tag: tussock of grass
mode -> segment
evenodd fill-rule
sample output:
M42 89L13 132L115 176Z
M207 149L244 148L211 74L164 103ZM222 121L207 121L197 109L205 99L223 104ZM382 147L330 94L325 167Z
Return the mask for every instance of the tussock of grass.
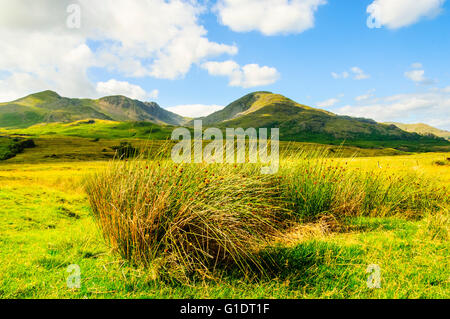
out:
M170 161L150 161L138 159L134 160L113 162L107 170L91 178L87 183L86 188L95 217L99 223L107 240L122 257L136 264L158 266L162 269L177 273L177 277L184 277L193 272L206 276L217 267L233 265L245 271L251 266L263 270L262 262L253 255L271 234L276 232L275 222L282 210L277 197L275 180L273 176L260 176L256 171L260 167L240 165L177 165Z

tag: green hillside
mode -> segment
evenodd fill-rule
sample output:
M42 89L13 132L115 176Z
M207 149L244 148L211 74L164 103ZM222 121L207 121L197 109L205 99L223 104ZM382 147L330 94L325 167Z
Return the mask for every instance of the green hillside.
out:
M293 141L305 141L321 143L335 144L344 142L348 144L364 147L391 147L408 151L417 151L425 149L431 146L446 146L450 145L446 140L437 137L427 136L406 132L394 125L381 124L369 119L357 118L346 116L341 116L322 110L299 104L281 95L264 92L254 92L232 103L222 110L203 118L204 124L211 126L213 125L224 128L231 127L280 128L280 140Z
M27 128L17 129L0 129L0 133L7 135L14 135L32 137L51 136L55 137L60 136L68 136L98 139L118 139L137 138L157 140L165 140L170 138L174 126L163 126L149 122L134 122L130 121L124 122L104 120L90 119L88 120L82 120L69 123L42 123L31 126Z
M143 102L122 96L115 96L105 97L97 100L87 99L75 99L62 97L52 91L45 91L39 93L33 94L15 101L6 103L0 103L0 127L9 128L24 128L41 123L50 123L59 122L68 123L81 120L90 119L94 119L116 121L134 121L149 122L162 125L179 125L186 122L186 118L165 110L155 103L151 102Z
M122 96L105 97L97 100L87 99L73 99L62 97L53 91L43 91L9 103L0 103L0 131L7 135L14 134L36 137L54 135L73 136L93 138L128 138L169 139L174 126L184 125L192 128L193 121L165 110L155 103L138 101ZM281 141L308 142L326 144L344 144L366 148L390 148L402 151L450 151L450 142L436 136L407 132L392 124L381 124L369 119L340 116L327 111L300 104L281 95L268 92L256 92L247 95L233 102L223 109L202 119L204 126L215 126L223 129L230 127L279 128Z
M448 140L450 140L450 132L448 131L439 129L426 124L421 123L415 124L407 124L392 122L388 123L385 124L391 124L396 126L405 131L410 132L417 133L423 135L427 135L432 134L436 136L444 138Z

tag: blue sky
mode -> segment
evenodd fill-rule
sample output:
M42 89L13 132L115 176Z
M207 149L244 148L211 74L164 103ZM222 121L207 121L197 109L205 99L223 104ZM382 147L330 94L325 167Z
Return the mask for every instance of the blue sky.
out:
M53 89L64 95L78 97L96 97L112 94L124 94L132 97L159 102L161 106L185 115L205 115L222 107L249 92L264 90L282 94L300 103L323 108L341 114L373 118L379 121L422 122L450 130L450 2L443 0L395 0L349 0L228 0L191 2L179 0L153 0L136 2L104 0L102 6L91 4L88 0L62 1L57 7L51 0L42 0L39 7L31 8L28 0L9 1L0 0L0 32L3 42L0 48L0 100L12 99L42 89ZM79 4L81 28L67 28L68 19L77 24L77 11L66 10L71 3ZM368 27L370 11L376 27ZM28 55L26 51L36 52Z

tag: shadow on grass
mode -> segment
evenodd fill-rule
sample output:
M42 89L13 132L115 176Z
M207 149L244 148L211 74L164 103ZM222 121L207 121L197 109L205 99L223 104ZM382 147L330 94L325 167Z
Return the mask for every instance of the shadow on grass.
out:
M349 297L352 292L360 291L362 287L366 287L367 274L365 272L368 264L364 261L364 249L357 245L339 245L328 242L311 241L291 247L278 246L267 248L258 255L265 263L264 275L257 269L251 274L244 274L236 270L225 270L220 279L233 285L237 280L248 285L257 285L274 284L283 286L292 291L312 291L316 294L325 296L329 291L344 298Z

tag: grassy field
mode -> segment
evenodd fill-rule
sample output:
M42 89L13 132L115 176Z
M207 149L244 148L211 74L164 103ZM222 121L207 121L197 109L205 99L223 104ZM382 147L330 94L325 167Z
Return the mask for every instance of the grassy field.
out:
M261 258L270 258L278 269L263 278L250 278L225 270L216 274L214 279L194 279L187 284L162 278L152 269L132 265L115 254L105 240L94 218L84 186L85 177L105 168L109 163L98 156L104 147L93 141L71 139L74 146L77 140L85 148L82 154L92 154L93 161L77 161L76 153L67 163L68 146L64 151L67 140L53 139L36 140L38 148L30 149L0 165L0 298L450 298L449 206L443 202L440 209L419 214L395 213L384 216L377 214L357 214L335 219L319 218L298 224L286 230L260 251ZM349 158L336 159L350 172L382 172L386 174L425 176L444 187L450 183L450 167L447 160L448 152L410 155ZM81 289L68 289L66 283L68 276L67 267L72 264L80 265L82 280ZM373 263L381 268L381 289L368 289L366 268ZM48 156L45 163L33 164L36 158ZM102 141L110 146L117 145L117 141Z
M159 140L151 140L131 138L124 139L84 137L72 136L49 135L47 136L26 136L32 138L36 145L36 147L24 150L24 152L18 154L2 163L13 164L41 163L50 162L54 163L65 162L92 161L101 161L108 160L114 157L115 152L112 148L124 141L130 142L134 146L140 149L145 149L152 148L156 150L160 148L167 141ZM404 152L393 149L363 149L350 146L336 146L328 146L330 156L339 152L342 156L353 157L351 156L365 157L402 155L409 154ZM316 148L320 145L312 143L286 142L280 142L280 148L281 152L285 152L302 148ZM0 139L0 153L3 147L6 149L10 142L10 139Z
M373 156L387 151L392 155L404 152L450 152L450 145L448 141L419 135L412 139L408 138L401 139L374 134L357 136L346 138L344 133L337 137L332 134L346 128L348 119L333 118L333 121L327 124L327 132L317 132L312 129L298 131L293 129L292 123L287 120L291 118L292 114L278 114L279 109L275 108L275 115L267 116L263 113L261 118L255 119L251 117L252 122L248 122L244 119L239 119L230 127L279 127L282 132L291 132L280 136L281 141L285 141L284 144L289 144L289 140L300 143L305 142L326 145L333 145L337 146L344 144L351 148L360 150L366 156ZM0 128L0 134L18 136L37 139L41 138L49 140L65 138L99 140L126 139L141 139L157 141L170 139L174 126L160 125L147 122L120 122L95 119L97 120L84 120L68 123L46 123L38 124L25 128ZM283 118L288 122L278 123L272 123L271 118ZM218 126L224 129L231 123L226 122ZM327 116L325 111L320 111L321 116ZM254 107L257 109L261 106L256 103ZM310 120L315 123L314 117Z

